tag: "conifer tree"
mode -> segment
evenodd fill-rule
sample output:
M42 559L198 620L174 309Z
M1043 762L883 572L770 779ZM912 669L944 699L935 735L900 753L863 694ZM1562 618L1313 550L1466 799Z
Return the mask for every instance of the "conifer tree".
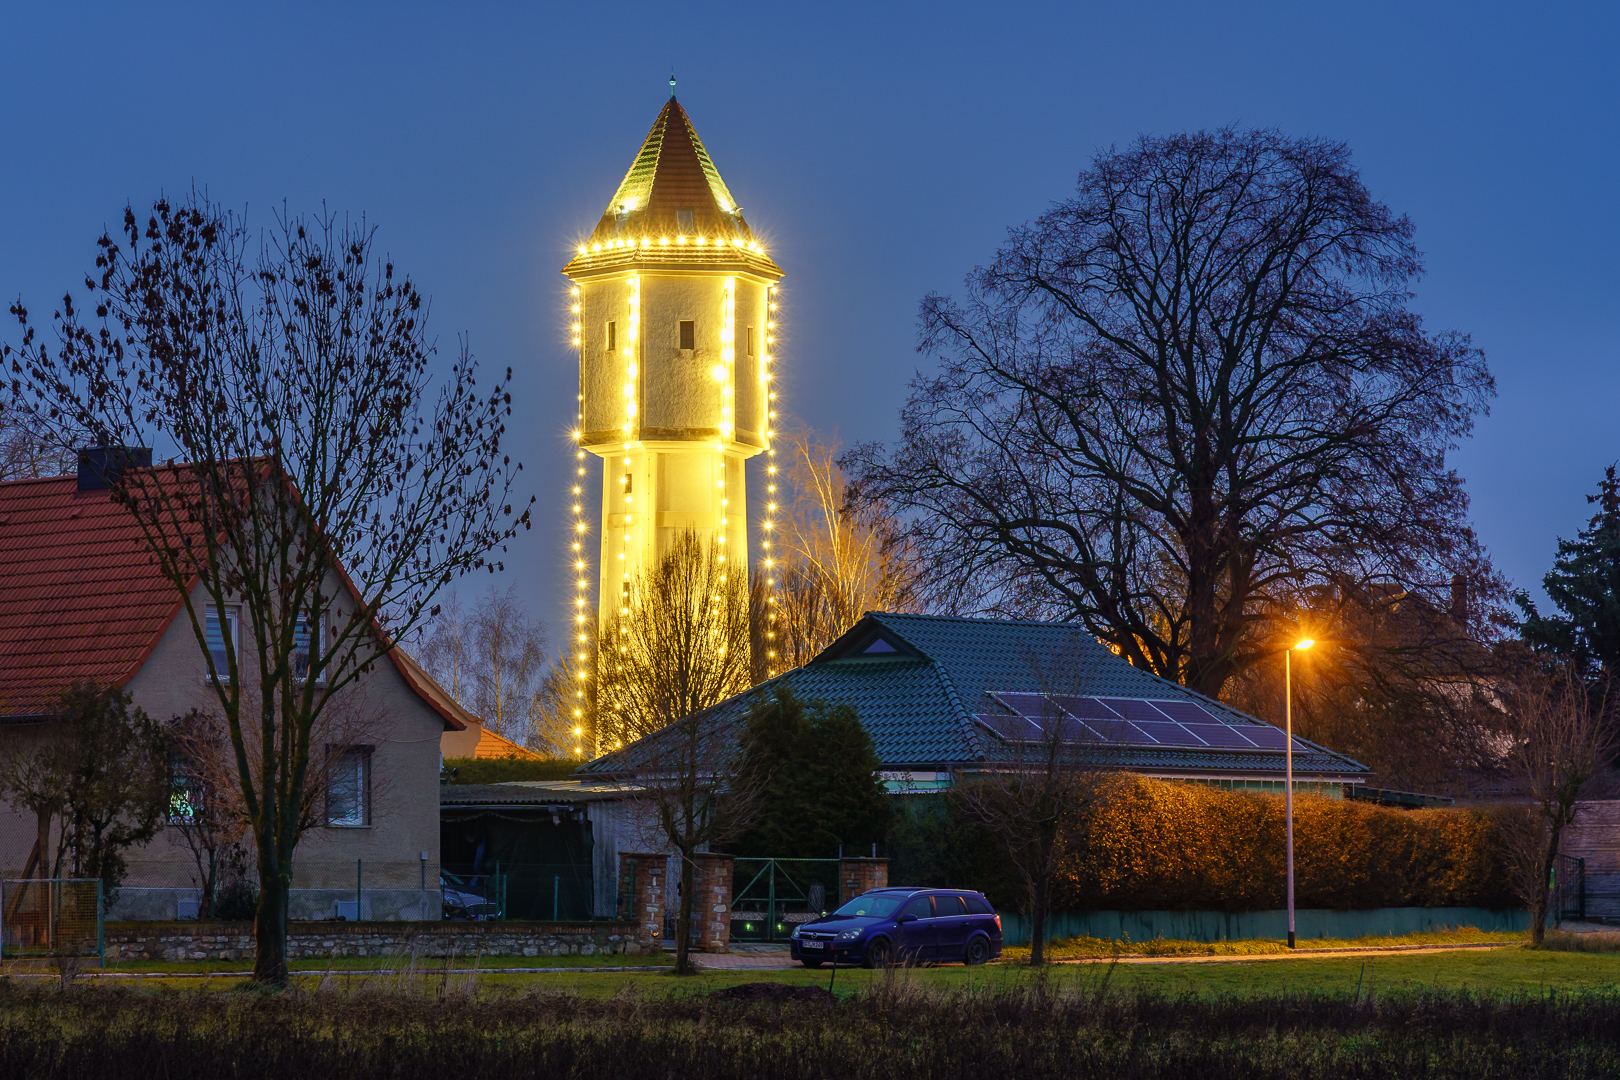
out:
M1599 511L1573 540L1560 539L1553 569L1543 577L1543 586L1558 614L1542 615L1528 595L1521 591L1515 598L1526 615L1520 627L1526 641L1538 651L1569 658L1585 678L1609 677L1620 670L1620 482L1615 464L1608 467L1595 495L1586 496L1589 503L1598 505Z

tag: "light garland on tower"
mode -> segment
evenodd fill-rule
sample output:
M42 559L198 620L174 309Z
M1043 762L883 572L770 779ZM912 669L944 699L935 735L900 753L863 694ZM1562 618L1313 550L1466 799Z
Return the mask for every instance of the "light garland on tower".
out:
M620 530L621 548L619 559L621 564L620 627L619 653L623 656L627 652L628 622L631 587L631 567L628 559L630 527L633 523L634 491L630 469L634 461L630 455L635 443L634 437L637 424L637 382L639 370L640 275L632 274L626 279L629 287L627 331L622 355L625 359L626 382L625 386L624 471L621 477L624 520L624 527ZM623 739L615 739L616 748ZM623 671L622 659L618 666Z
M722 382L720 440L717 444L719 455L719 477L716 483L720 490L720 505L718 539L719 549L718 562L726 562L725 542L728 525L728 505L725 449L734 432L733 413L735 314L736 279L729 276L723 280L721 340L721 365L715 376Z
M765 573L766 651L766 675L769 679L777 674L779 654L777 647L776 579L777 563L773 547L774 531L777 521L777 468L774 441L775 393L771 386L770 364L774 339L775 286L766 286L767 309L759 367L760 389L765 416L766 462L766 505L762 525L762 549Z
M583 758L590 671L588 616L589 585L583 545L589 530L584 510L584 490L586 482L586 453L582 446L583 425L583 385L577 394L576 423L573 433L575 474L572 489L572 571L574 582L573 642L575 662L573 724L576 756ZM581 348L581 289L575 285L572 289L572 343L577 348ZM580 369L583 374L583 353L581 349Z

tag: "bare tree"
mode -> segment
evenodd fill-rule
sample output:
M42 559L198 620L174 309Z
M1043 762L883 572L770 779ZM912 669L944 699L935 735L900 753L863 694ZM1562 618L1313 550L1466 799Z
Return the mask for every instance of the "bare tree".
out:
M195 194L180 203L159 200L144 221L127 208L120 236L103 235L86 313L68 296L56 312L54 348L42 340L20 303L12 309L24 327L21 343L4 350L35 415L53 416L113 447L168 443L183 463L154 469L108 466L111 493L139 526L158 569L175 588L208 667L209 683L227 727L258 864L255 980L281 985L287 976L286 921L294 852L304 826L309 771L322 769L325 750L311 743L323 712L429 615L439 587L486 562L529 518L509 503L516 467L500 448L511 401L504 381L480 390L470 354L463 347L436 388L429 373L437 349L426 333L424 301L414 285L375 251L373 230L325 215L312 219L282 215L269 235L255 240L243 220Z
M1600 769L1608 767L1620 745L1613 727L1605 721L1606 684L1595 689L1582 680L1574 664L1551 671L1533 671L1523 675L1512 690L1510 705L1518 729L1507 759L1532 804L1535 813L1510 836L1509 854L1519 889L1530 910L1532 944L1538 946L1543 942L1550 901L1550 885L1564 830L1574 823L1582 790Z
M469 660L471 649L469 618L462 606L458 590L452 588L430 623L423 627L418 660L433 678L460 704L467 708L470 697Z
M580 695L579 659L574 653L567 653L554 659L545 671L531 700L529 717L530 747L551 757L584 759L587 755L587 719Z
M5 387L0 387L0 482L68 475L76 470L75 442L64 438L29 412L22 402L14 398Z
M848 458L863 497L882 499L910 518L930 600L942 607L1072 619L1118 649L1132 663L1212 696L1264 654L1263 620L1288 610L1291 597L1315 583L1391 578L1441 604L1454 574L1463 574L1483 595L1499 588L1467 521L1462 481L1444 460L1495 390L1484 359L1462 334L1428 334L1409 305L1409 284L1423 270L1411 223L1372 199L1339 142L1227 130L1139 140L1130 150L1105 150L1079 178L1077 195L1016 230L990 266L973 271L964 303L933 294L922 303L922 349L939 357L939 374L915 379L894 452L865 445Z
M212 919L222 873L231 866L233 854L238 851L248 823L226 724L212 711L194 708L168 725L167 735L173 780L167 823L181 835L194 860L200 897L198 919Z
M680 859L680 898L677 919L676 970L690 973L689 946L697 853L734 836L749 823L757 798L756 786L741 775L742 749L734 734L717 728L706 711L749 687L749 623L746 585L742 574L731 571L720 549L689 530L678 536L656 567L632 580L628 602L604 627L600 645L597 723L603 749L624 749L624 765L635 777L630 804L648 832Z
M1032 727L1009 720L1003 740L1011 752L1001 760L987 762L984 773L957 786L949 794L999 841L1022 886L1031 934L1031 965L1044 965L1046 929L1056 879L1077 838L1082 815L1096 799L1116 754L1108 743L1098 743L1052 699L1058 696L1083 692L1092 665L1083 660L1082 641L1077 637L1073 648L1057 656L1028 658L1045 698L1044 713Z
M544 625L532 618L514 586L500 592L492 586L469 611L463 609L455 592L443 606L424 639L421 662L463 707L477 715L491 731L527 746L536 745L531 723L545 659L546 638Z
M802 666L871 610L904 611L914 607L914 571L902 529L878 500L852 504L837 457L838 447L806 429L779 434L789 462L785 475L787 509L777 534L778 552L782 560L776 599L777 671Z

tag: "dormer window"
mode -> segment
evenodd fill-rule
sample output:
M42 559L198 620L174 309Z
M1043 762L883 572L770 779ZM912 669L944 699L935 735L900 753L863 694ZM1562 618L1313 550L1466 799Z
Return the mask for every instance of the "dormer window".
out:
M676 210L677 229L680 233L689 234L695 232L694 210L688 208Z
M863 655L884 654L894 654L899 651L888 641L880 637L874 641L862 650Z

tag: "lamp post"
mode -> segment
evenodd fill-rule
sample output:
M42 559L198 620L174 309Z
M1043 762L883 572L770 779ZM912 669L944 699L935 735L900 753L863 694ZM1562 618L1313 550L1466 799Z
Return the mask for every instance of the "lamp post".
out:
M1286 774L1285 797L1286 870L1287 942L1290 949L1296 948L1293 798L1291 701L1291 653L1296 650L1306 650L1314 644L1314 639L1303 639L1285 651L1285 766Z

